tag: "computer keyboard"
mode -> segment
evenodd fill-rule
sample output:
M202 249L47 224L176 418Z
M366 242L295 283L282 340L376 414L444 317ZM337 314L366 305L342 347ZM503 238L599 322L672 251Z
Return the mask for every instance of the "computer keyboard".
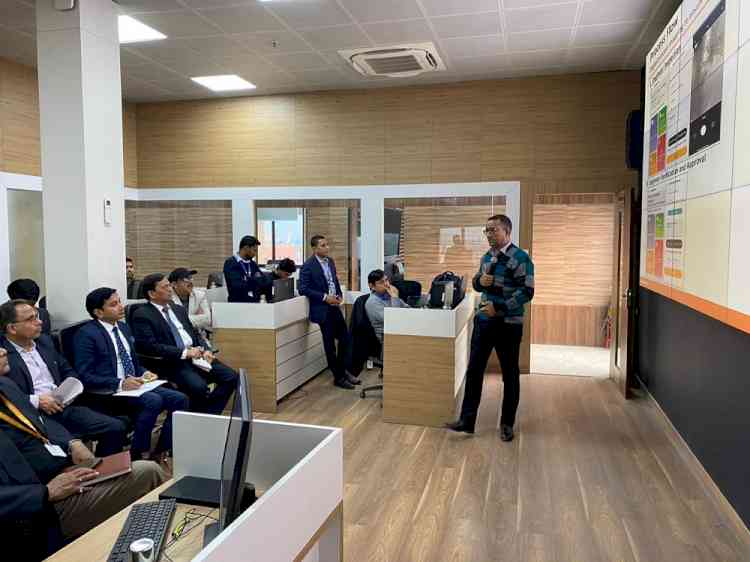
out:
M175 510L176 499L167 499L154 502L148 502L134 505L131 510L115 543L108 558L108 562L130 562L129 547L133 541L143 538L151 538L154 542L154 560L158 560L164 538L169 529L170 523Z

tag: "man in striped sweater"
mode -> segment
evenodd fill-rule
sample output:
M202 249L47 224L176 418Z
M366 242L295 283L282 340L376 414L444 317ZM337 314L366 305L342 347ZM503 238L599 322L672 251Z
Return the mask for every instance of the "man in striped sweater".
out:
M475 315L469 363L465 380L465 393L459 420L446 426L454 431L474 433L482 392L484 374L489 357L494 347L502 369L504 386L500 436L503 441L513 440L513 428L520 395L519 351L523 332L524 305L532 300L534 293L534 265L527 253L511 243L512 221L506 216L501 214L489 217L484 231L491 249L481 258L479 271L473 278L473 288L481 294L480 307Z

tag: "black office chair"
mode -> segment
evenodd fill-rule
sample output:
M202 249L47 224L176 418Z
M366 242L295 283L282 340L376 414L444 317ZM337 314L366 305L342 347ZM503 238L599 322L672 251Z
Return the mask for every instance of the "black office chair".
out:
M352 307L352 315L350 327L351 343L351 361L348 369L354 376L358 376L362 371L370 357L382 357L382 345L378 339L367 316L365 305L371 294L366 294L358 297ZM366 397L367 392L375 390L383 390L383 384L366 386L359 392L362 398ZM383 378L382 367L382 362L378 361L381 370L379 376Z
M84 320L72 324L61 329L57 332L57 336L59 348L58 350L71 365L75 365L74 346L74 341L76 333L84 324L88 323L88 320Z
M135 352L138 359L139 363L149 370L158 373L160 372L160 365L164 365L162 357L146 355L147 354L140 353L136 350ZM139 307L148 305L148 303L132 303L125 306L125 321L128 326L133 332L133 324L132 320L135 312Z
M375 391L378 390L383 391L384 386L381 382L380 384L372 385L362 388L360 392L360 397L364 399L366 396L367 392ZM383 367L382 356L381 358L373 361L375 367L379 367L380 370L378 375L380 379L383 379Z
M419 307L420 301L422 297L422 287L420 282L402 279L392 282L393 286L398 290L400 299L407 303L411 307Z

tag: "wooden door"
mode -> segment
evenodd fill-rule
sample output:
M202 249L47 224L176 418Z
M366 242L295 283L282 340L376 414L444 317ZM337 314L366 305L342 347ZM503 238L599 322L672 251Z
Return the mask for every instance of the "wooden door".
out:
M611 302L610 376L617 384L624 397L629 398L633 383L632 346L634 298L634 290L631 273L631 253L633 206L632 190L625 190L617 194L615 205L614 265L613 270L613 292Z

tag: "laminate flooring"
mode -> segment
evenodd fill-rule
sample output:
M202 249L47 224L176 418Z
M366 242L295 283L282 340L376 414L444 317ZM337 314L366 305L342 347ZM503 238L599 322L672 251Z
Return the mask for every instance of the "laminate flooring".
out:
M609 561L636 562L742 562L750 560L750 544L746 530L737 526L701 478L696 464L648 397L625 402L611 381L596 378L523 376L516 440L503 444L495 428L502 387L499 376L487 376L476 436L470 437L441 429L383 423L380 394L360 400L359 393L333 388L329 374L323 373L280 404L280 412L262 418L344 427L344 550L346 562L402 561L407 562L586 562ZM366 382L377 382L372 371L365 376Z

